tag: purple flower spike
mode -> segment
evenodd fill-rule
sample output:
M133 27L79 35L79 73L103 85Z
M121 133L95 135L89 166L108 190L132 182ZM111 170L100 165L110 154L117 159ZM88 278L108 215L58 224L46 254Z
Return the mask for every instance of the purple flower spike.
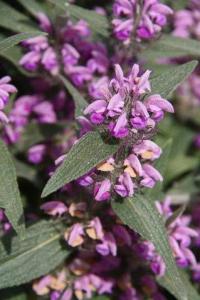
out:
M129 44L133 35L133 30L136 25L136 34L134 37L137 41L153 39L162 29L166 25L167 21L167 17L173 13L172 9L167 6L163 4L158 0L153 1L151 0L147 0L143 1L143 4L140 4L140 20L136 23L137 19L138 1L134 0L129 1L127 0L115 0L113 6L113 10L114 18L112 22L114 29L114 34L118 40L125 42L123 44Z

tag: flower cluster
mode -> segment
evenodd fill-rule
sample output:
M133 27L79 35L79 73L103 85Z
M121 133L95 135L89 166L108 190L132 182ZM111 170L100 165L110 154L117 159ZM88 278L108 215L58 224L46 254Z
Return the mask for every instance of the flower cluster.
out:
M184 38L190 38L188 37L194 38L198 40L200 39L200 14L199 7L200 9L199 1L194 1L190 0L187 8L182 10L177 11L174 15L174 28L173 35Z
M9 119L3 111L8 103L10 94L18 92L14 85L10 84L11 78L8 76L6 76L0 79L0 121L4 123L8 123L9 121Z
M131 43L131 39L135 39L139 41L144 40L149 40L155 38L162 29L167 23L167 17L173 13L172 9L166 5L162 4L159 0L146 0L142 1L134 0L115 0L113 7L114 18L112 22L114 29L114 35L121 41L127 44Z
M84 112L86 116L88 116L92 126L102 126L103 129L108 131L110 135L122 141L122 143L119 151L123 157L116 155L97 167L97 171L88 174L79 180L79 183L84 186L94 185L94 196L97 201L103 201L109 199L113 190L122 197L132 196L139 187L153 188L157 181L162 181L162 175L152 166L152 162L160 157L162 151L159 146L149 139L154 134L156 126L163 118L165 112L174 113L173 105L164 99L158 94L144 97L145 93L151 90L149 81L150 71L148 70L140 76L139 67L136 63L130 72L129 76L125 77L119 64L115 66L115 77L109 82L100 87L99 92L99 98L88 105ZM128 153L124 153L126 148L128 148ZM85 127L89 125L85 122ZM104 180L100 179L104 176Z
M55 34L53 26L46 15L39 13L38 15L38 19L40 23L40 27L49 34L49 38L45 36L36 37L26 40L23 44L29 51L21 58L20 63L23 67L29 71L40 71L45 70L54 76L60 73L64 72L76 86L81 87L93 80L93 75L105 75L109 67L109 60L107 56L107 52L105 46L99 42L94 42L90 40L91 32L86 22L81 20L76 23L72 23L71 21L65 21L65 25L57 29ZM58 42L51 42L51 36L53 36L53 40Z
M79 218L79 222L74 223L64 234L64 238L69 246L77 249L76 255L69 261L67 267L56 273L45 276L33 283L33 290L39 295L50 295L50 300L64 299L72 299L74 294L77 299L90 298L96 293L100 295L105 294L114 294L118 292L120 299L133 300L145 299L147 296L153 299L166 299L159 289L155 281L155 276L163 276L165 273L165 264L161 257L157 254L152 243L141 239L139 235L122 224L119 224L119 221L110 209L104 210L104 215L85 221L85 214L87 207L85 202L71 203L68 207L63 202L57 201L54 201L43 204L42 208L48 215L61 215L68 214L68 218ZM196 238L199 233L190 227L191 220L185 215L178 217L168 225L169 241L179 267L186 268L189 264L193 270L197 266L196 259L190 248L192 239ZM163 203L157 203L158 209L165 220L169 220L173 213L169 198L166 198Z

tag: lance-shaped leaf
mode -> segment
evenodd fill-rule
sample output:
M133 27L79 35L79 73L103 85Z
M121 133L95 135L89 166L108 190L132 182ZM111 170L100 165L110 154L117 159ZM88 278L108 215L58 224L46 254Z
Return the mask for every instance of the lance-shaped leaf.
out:
M70 15L78 20L83 19L88 22L91 28L91 30L97 33L106 37L110 36L109 35L109 30L108 32L109 26L108 19L104 16L97 13L91 10L83 8L79 6L70 4L65 0L47 0L57 6L59 8L70 14Z
M61 224L48 221L42 221L30 227L26 231L25 237L22 241L17 237L12 237L6 236L0 246L0 289L3 288L21 285L50 272L56 268L68 255L67 249L61 245L60 240L62 235L63 225Z
M21 58L23 54L22 47L21 47L17 45L11 45L13 46L9 48L5 51L1 51L0 54L1 62L2 60L2 58L9 62L19 71L24 75L31 77L35 76L35 74L31 72L27 72L25 69L20 66L19 65L19 61ZM4 41L6 37L2 35L0 35L0 43Z
M17 0L24 8L34 16L37 17L37 14L40 12L46 13L46 8L45 10L46 5L45 1L44 3L36 0Z
M83 115L83 111L88 104L84 97L82 95L67 79L61 75L59 77L60 79L63 83L66 88L72 97L74 101L75 105L75 117L77 117Z
M163 97L168 99L171 95L176 89L193 71L197 65L199 63L196 61L192 61L176 67L170 68L169 69L162 72L161 75L151 79L152 94L159 94Z
M0 27L10 30L14 32L28 32L37 31L37 26L34 25L29 19L30 18L15 9L11 6L2 1L0 1Z
M136 195L132 198L127 198L120 202L113 202L112 206L115 212L123 222L123 223L127 225L132 229L139 233L144 239L152 242L156 248L157 252L161 255L166 265L165 281L167 281L167 288L177 299L182 300L188 299L185 287L183 283L175 263L168 241L168 237L165 229L163 220L161 216L158 212L154 204L148 198L141 195Z
M143 51L144 52L140 55L146 59L152 60L164 57L175 57L188 56L199 57L200 55L200 42L196 40L192 39L181 38L172 36L173 35L163 35L159 40L153 43L150 47Z
M39 35L45 35L45 33L37 31L35 32L30 32L20 33L9 37L0 41L0 56L1 54L2 53L7 52L8 49L27 39L30 38L35 37Z
M32 166L21 161L17 159L14 159L14 162L16 170L17 177L23 178L30 181L31 182L36 183L37 170L36 170L35 166Z
M24 234L24 226L23 209L19 191L16 176L16 171L10 154L7 148L4 143L0 139L0 208L5 209L5 213L12 225L16 232L20 234Z
M117 151L118 145L114 144L106 143L98 132L89 132L80 139L72 148L68 153L66 158L47 183L42 193L42 197L45 197L63 186L71 181L76 179L82 176L88 172L101 162L105 160Z
M198 292L195 288L195 287L190 281L187 274L183 270L179 270L179 273L183 283L184 284L188 299L191 300L200 300L200 296ZM158 280L159 284L163 286L164 288L168 290L170 289L169 284L169 283L166 277L164 277Z

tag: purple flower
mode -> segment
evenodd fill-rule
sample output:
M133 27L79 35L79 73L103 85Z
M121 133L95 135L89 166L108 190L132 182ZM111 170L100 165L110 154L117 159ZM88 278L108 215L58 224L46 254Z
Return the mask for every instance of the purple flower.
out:
M44 13L40 12L38 13L37 14L37 19L38 19L40 24L40 28L46 32L51 33L52 31L52 25L50 20L49 19Z
M78 223L77 223L73 225L69 231L66 231L65 235L65 239L71 247L76 247L80 245L84 242L84 237L83 239L84 233L84 232L82 224Z
M97 252L103 256L108 256L106 255L112 254L114 256L118 255L117 254L117 247L115 239L112 233L108 232L106 233L105 233L103 238L102 239L102 243L97 244L96 249Z
M2 78L0 80L0 121L3 123L8 123L9 121L9 119L3 111L2 111L8 103L9 98L10 94L18 92L14 85L10 84L11 78L12 77L6 76Z
M109 199L110 197L111 183L109 179L106 179L101 182L97 182L95 185L94 191L95 197L96 200L99 201L104 201Z
M34 164L38 164L42 162L43 161L46 150L46 146L43 144L37 144L39 145L32 146L28 151L28 160Z
M147 163L143 165L143 178L140 183L141 185L149 188L153 188L156 182L159 181L163 181L163 178L159 172L154 167Z
M114 187L116 193L120 195L122 197L129 197L133 196L134 192L134 184L129 173L125 172L121 175L120 176L117 183Z
M71 45L67 43L66 42L63 46L62 50L61 50L64 66L66 68L66 72L68 67L69 66L75 65L77 64L80 57L80 55L78 51Z
M41 61L41 63L47 71L48 71L53 75L57 75L59 71L59 67L56 54L53 48L52 47L48 47L44 52Z
M58 215L59 216L60 216L66 212L68 211L66 210L68 210L66 206L63 202L57 201L49 201L51 202L47 202L40 206L40 210L41 209L46 213L49 215L54 216Z
M144 0L143 4L139 4L141 7L139 8L141 12L139 21L138 23L138 2L135 0L127 1L129 0L115 0L113 6L113 10L114 18L112 22L114 29L114 34L116 38L128 45L131 41L131 38L134 38L138 41L144 40L148 40L154 38L162 29L166 25L167 21L167 17L173 13L172 9L167 6L168 5L161 4L159 0ZM133 34L134 34L133 30L136 25L136 33L134 37Z
M56 114L54 110L53 106L50 102L46 101L42 101L44 102L39 103L34 106L33 111L37 116L40 123L55 123L56 121Z
M93 240L99 239L99 240L103 239L104 234L102 225L100 219L97 217L96 217L91 221L90 222L86 230L86 232L90 238L95 239Z
M160 147L156 144L153 142L149 140L143 140L140 144L136 144L133 148L133 150L135 154L140 156L143 159L147 159L152 161L159 158L162 153L162 151Z

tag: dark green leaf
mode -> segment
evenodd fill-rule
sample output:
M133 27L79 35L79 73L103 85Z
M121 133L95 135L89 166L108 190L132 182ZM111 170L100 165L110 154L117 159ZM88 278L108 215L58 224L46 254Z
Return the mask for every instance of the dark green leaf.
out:
M12 6L6 4L5 2L1 1L0 2L0 27L10 30L14 32L33 32L37 31L37 26L34 25L29 19L29 18L13 8Z
M75 105L75 117L77 117L83 115L83 111L88 104L87 102L82 95L66 78L61 75L59 77L68 91L71 95L74 101Z
M4 243L0 244L0 288L16 286L29 282L34 279L46 274L53 270L67 257L68 253L67 249L61 246L60 239L62 235L63 225L59 224L54 224L53 222L43 221L29 227L26 231L25 237L22 241L17 237L10 238L9 236L4 238Z
M74 145L61 165L49 180L46 185L42 193L42 197L45 197L63 186L71 181L76 179L82 176L88 172L101 162L105 160L116 152L118 145L105 143L101 136L98 132L89 132L80 139L79 142Z
M175 57L188 56L199 57L200 55L200 42L196 40L192 39L181 38L172 36L173 35L164 35L157 41L152 43L152 46L151 46L142 52L141 56L146 59L148 60L152 60L164 57Z
M30 32L26 32L24 33L20 33L9 37L5 39L0 41L0 56L1 54L2 53L7 52L8 49L25 40L29 38L35 37L39 35L43 35L46 33L38 32L34 32L28 33Z
M97 33L106 37L110 36L109 35L109 30L108 32L109 26L108 19L104 16L97 13L91 10L83 8L79 6L70 4L65 0L49 0L49 2L50 2L57 6L65 12L68 12L70 15L78 20L83 19L88 22L88 23L93 31Z
M113 202L112 206L115 212L124 223L137 232L146 240L150 240L154 245L159 254L161 255L165 262L166 266L165 280L167 283L167 288L177 299L181 300L188 299L185 287L181 279L174 260L168 241L168 239L163 220L161 216L158 212L154 204L149 199L144 197L140 195L137 195L132 198L127 198L120 202Z
M176 67L174 67L169 69L162 72L161 75L154 78L151 81L152 90L152 94L159 94L163 97L165 98L169 98L179 85L190 75L197 65L197 61L192 61Z
M37 17L37 14L40 12L46 13L45 4L45 3L37 1L38 0L17 0L26 10L32 14L32 15Z
M13 161L9 152L7 148L4 143L0 139L0 183L1 181L0 188L0 207L4 209L7 216L12 225L16 232L23 235L24 233L24 226L23 209L19 191L16 177L16 173Z
M5 52L5 51L0 53L0 57L11 63L14 67L16 67L18 71L24 75L31 77L35 76L34 75L33 73L29 72L28 72L23 68L19 66L19 61L21 58L23 54L22 49L20 46L12 46L14 47L10 48Z

